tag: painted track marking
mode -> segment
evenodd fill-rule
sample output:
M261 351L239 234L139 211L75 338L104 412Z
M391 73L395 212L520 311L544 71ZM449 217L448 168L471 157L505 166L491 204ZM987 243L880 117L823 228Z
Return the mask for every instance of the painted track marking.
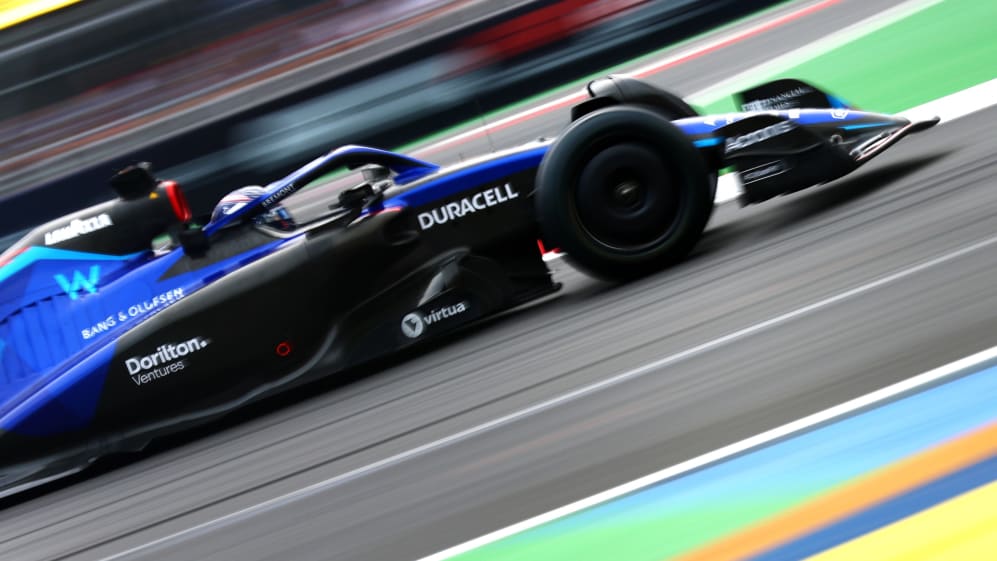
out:
M764 80L761 76L773 75L825 52L861 38L938 4L945 0L908 0L903 3L883 11L804 46L777 57L766 63L752 68L707 88L685 97L696 104L709 105L734 91L746 88ZM823 0L768 21L763 21L740 31L733 31L697 46L679 50L679 52L635 69L627 74L640 79L696 59L777 28L840 3L843 0ZM469 130L414 150L412 154L424 156L456 144L511 127L534 118L572 105L585 99L584 92L575 92L518 113L504 117L492 123Z
M828 50L836 48L877 31L940 3L945 0L907 0L907 1L826 36L803 47L799 48L686 97L694 103L701 105L708 105L735 91L748 87L764 80L761 76L773 75L799 64ZM718 37L701 45L681 50L675 54L636 69L626 74L642 78L702 57L716 51L733 45L830 7L843 0L824 0L815 4L809 5L769 21L762 21L746 29ZM576 104L585 98L584 92L576 92L500 119L492 123L463 132L415 150L413 154L425 157L444 148L519 124L535 117Z
M908 0L903 3L890 8L789 52L719 82L710 87L687 96L693 103L706 106L721 100L731 93L742 90L762 82L781 72L794 67L823 53L836 49L907 18L921 11L939 4L945 0Z
M967 116L975 112L997 105L997 78L989 81L900 112L900 114L912 121L923 120L936 116L941 117L941 124Z
M786 438L806 432L818 426L847 417L862 410L904 396L997 359L997 346L985 350L867 394L729 445L572 503L423 558L417 561L442 561L497 541L656 484L729 459Z
M142 552L164 548L181 541L197 537L291 504L350 481L535 415L646 375L671 365L799 318L997 244L997 235L898 271L840 293L624 372L453 434L239 510L195 525L106 557L100 561L115 561ZM639 487L632 487L639 482L643 486L726 457L777 438L775 431L799 430L858 408L918 387L958 371L951 365L978 364L983 355L997 354L997 349L992 349L894 385L738 443L594 496L603 501ZM592 497L460 545L422 560L433 561L457 554L459 548L477 547L542 523L555 513L567 513L596 504Z
M844 0L823 0L814 4L808 5L768 21L762 21L743 30L724 34L699 46L682 49L677 53L636 69L630 74L636 77L644 77L693 60L743 41L825 9L839 3ZM479 137L495 131L505 129L533 118L571 105L584 99L583 92L577 92L501 119L493 123L470 130L415 150L413 154L422 155L432 153L457 143Z
M911 276L928 269L996 244L997 235L819 301L598 382L443 438L262 502L187 528L103 558L100 561L114 561L136 554L164 548L181 541L197 537L306 498L352 480L534 415L642 376L668 365L684 360ZM582 500L486 535L425 558L419 561L437 561L486 544L665 479L723 459L847 413L913 390L997 357L997 347L995 347L883 389L731 445ZM948 119L953 119L994 104L992 93L997 87L996 80L983 85L969 97L985 100L987 104L954 112ZM967 93L961 92L908 111L938 106L938 102ZM472 131L482 135L495 125L466 132L459 138L464 141ZM829 0L807 8L812 11L817 6L834 4L840 0ZM535 116L546 111L519 113Z

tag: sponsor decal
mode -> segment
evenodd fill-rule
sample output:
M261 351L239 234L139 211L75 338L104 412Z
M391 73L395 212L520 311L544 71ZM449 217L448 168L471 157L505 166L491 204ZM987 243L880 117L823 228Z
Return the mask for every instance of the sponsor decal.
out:
M202 337L195 337L183 342L160 345L153 354L131 357L125 360L125 365L132 380L136 385L140 386L184 370L187 366L188 357L209 347L210 341Z
M417 338L422 335L425 329L425 325L423 315L419 312L411 312L402 319L401 328L402 332L406 337L413 338Z
M741 172L741 177L744 184L749 184L758 181L783 173L789 169L785 162L781 160L767 163Z
M67 225L54 230L45 234L45 245L53 245L79 237L114 225L108 214L101 214L94 217L73 220Z
M742 104L742 111L765 111L789 109L794 108L798 106L796 99L803 96L814 92L813 88L802 87L798 87L771 97L755 100Z
M296 189L296 187L293 183L283 187L276 192L270 195L263 200L261 204L262 208L267 209L290 193Z
M444 306L436 309L424 314L418 311L412 312L403 317L401 324L402 333L409 338L418 338L424 333L426 328L434 324L447 319L452 318L465 312L470 308L468 302L460 302L454 305Z
M84 340L88 340L110 330L129 319L138 317L158 311L184 298L185 294L182 288L177 288L154 296L147 300L126 307L87 328L81 329L81 335Z
M95 323L90 327L81 330L81 335L84 340L88 340L101 334L111 330L120 323L119 322L115 315L110 315L105 318Z
M743 149L791 131L796 128L795 124L789 121L783 121L738 137L728 138L726 142L726 148L727 152Z
M66 275L60 274L54 275L54 279L66 294L73 300L78 299L81 292L92 294L96 293L100 277L100 265L92 265L89 269L89 275L84 275L82 271L77 270L73 272L71 281Z
M441 225L491 207L497 206L519 197L519 193L513 189L511 184L507 183L502 186L491 188L449 203L418 215L419 224L422 230L427 230L436 225Z
M831 109L830 113L833 119L842 120L846 119L849 114L849 109Z
M743 113L736 113L725 115L713 116L706 118L703 122L708 125L713 126L720 126L729 125L744 119L750 116ZM797 108L792 108L784 111L774 110L766 110L758 111L761 113L797 120L801 118L801 109Z

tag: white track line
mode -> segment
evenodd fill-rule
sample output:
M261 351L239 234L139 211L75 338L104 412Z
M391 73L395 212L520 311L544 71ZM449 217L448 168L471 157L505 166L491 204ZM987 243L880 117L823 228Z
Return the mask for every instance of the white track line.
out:
M146 552L201 535L281 507L332 488L340 484L492 430L650 373L668 365L687 359L903 279L928 269L996 244L995 236L868 283L625 372L454 434L226 515L216 518L103 558L100 561L115 561L142 552ZM926 385L997 357L997 348L992 348L894 385L655 473L424 558L419 561L438 561L470 550L621 495L775 440ZM949 115L945 120L954 119L997 103L997 79L909 110L905 114L921 111Z
M686 97L696 104L708 105L734 92L747 88L760 82L759 76L774 74L797 65L826 51L843 45L897 22L918 12L940 3L945 0L909 0L902 4L895 6L805 46L785 54ZM769 25L770 21L766 19L745 29L733 29L714 38L691 47L684 48L661 59L626 73L632 75L641 75L712 50L743 37L751 37ZM543 113L572 101L581 96L581 92L575 92L515 114L507 116L492 123L463 132L415 150L414 154L429 153L466 139L478 136L492 129ZM804 6L801 11L808 10L810 6Z
M957 119L987 108L997 105L997 78L986 82L901 112L901 115L912 121L924 120L936 116L940 117L943 123Z
M663 58L637 68L626 74L639 75L650 73L654 71L709 52L729 43L754 36L772 24L771 18L765 18L757 23L741 30L735 22L731 30L719 34L707 40L692 39L694 46L682 47ZM429 153L466 139L476 137L496 127L501 127L528 118L545 113L572 101L583 99L581 91L572 93L503 118L491 123L451 136L415 150L413 154ZM812 8L812 4L800 8L796 12L804 12ZM818 5L826 2L817 2Z
M773 76L886 27L907 18L916 13L941 3L945 0L908 0L908 1L883 11L797 49L791 51L719 82L703 90L687 96L694 104L706 106L725 98L734 92L740 91L764 81L766 76Z
M997 359L997 346L988 349L900 382L762 433L594 495L421 559L418 561L441 561L524 531L653 485L728 459L751 450L763 447L778 440L803 433L819 425L849 416L865 408L883 403Z
M651 474L477 538L424 558L418 561L441 561L469 551L621 496L721 461L792 435L801 433L823 423L844 417L869 406L881 403L961 373L966 370L997 359L997 346L844 403ZM913 121L922 120L937 116L945 123L984 109L997 105L997 78L984 83L901 112L903 116ZM736 174L728 174L718 179L717 204L736 198L741 188ZM963 254L993 244L994 237L957 252ZM902 272L877 281L882 285L907 275ZM929 262L916 267L922 269L939 264ZM856 294L865 287L860 287L849 292ZM831 299L847 297L847 292Z
M997 235L829 297L635 368L453 434L262 502L190 527L106 557L101 561L114 561L142 552L167 547L178 542L209 533L329 490L341 484L493 430L660 370L662 368L699 355L864 294L996 244ZM429 557L425 561L440 559L542 523L554 515L548 513ZM692 462L712 461L729 456L749 442L755 446L775 438L770 433L754 437L728 448L698 458ZM695 464L687 463L657 473L672 476L692 468ZM574 512L566 509L590 505L591 498L556 510L551 513ZM801 425L812 422L812 417L785 426L798 430ZM889 388L911 388L919 386L908 381ZM649 476L638 480L643 486L660 479ZM609 490L594 497L611 497ZM827 411L839 412L844 405ZM868 395L877 396L886 390ZM869 400L868 396L855 401ZM913 380L923 380L923 375Z

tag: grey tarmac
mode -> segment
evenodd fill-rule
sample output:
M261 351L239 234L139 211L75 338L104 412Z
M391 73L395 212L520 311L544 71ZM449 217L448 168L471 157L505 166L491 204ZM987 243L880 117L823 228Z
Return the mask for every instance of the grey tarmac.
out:
M620 287L592 280L555 261L564 291L544 303L501 317L455 341L361 379L80 480L0 511L0 560L28 561L44 559L99 560L131 551L121 559L412 560L763 431L997 344L997 246L991 244L809 313L766 327L630 380L377 469L364 467L825 299L992 238L997 230L997 155L993 141L997 109L990 109L911 137L860 171L839 181L747 209L721 205L692 258L671 270ZM792 25L653 77L683 92L696 91L719 73L740 71L778 48L790 49L813 38L814 28ZM892 2L848 0L822 15L820 25L838 28ZM291 501L253 509L266 501L332 478L337 482ZM507 132L519 135L560 127L561 114ZM217 525L210 522L247 507L247 514ZM529 139L499 136L497 145Z

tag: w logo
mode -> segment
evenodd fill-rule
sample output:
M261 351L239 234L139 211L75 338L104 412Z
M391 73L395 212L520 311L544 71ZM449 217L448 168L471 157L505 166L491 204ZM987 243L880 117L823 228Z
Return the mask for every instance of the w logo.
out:
M89 270L89 277L85 276L81 271L74 271L71 283L65 275L59 274L55 275L54 279L69 297L74 300L78 298L81 291L85 291L90 294L96 294L100 276L100 265L92 265Z

